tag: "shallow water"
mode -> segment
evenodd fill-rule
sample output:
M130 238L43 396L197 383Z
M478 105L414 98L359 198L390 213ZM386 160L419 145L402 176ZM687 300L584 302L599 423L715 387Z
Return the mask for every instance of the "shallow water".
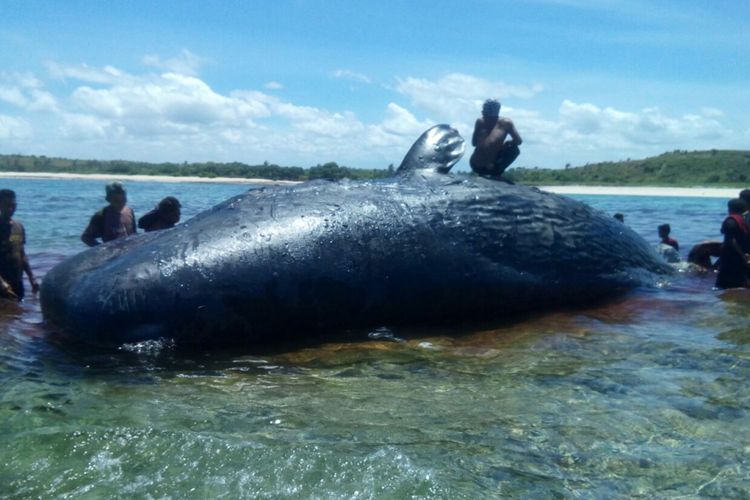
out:
M607 498L621 496L750 497L750 389L750 293L743 291L712 292L713 276L680 274L662 288L638 291L605 305L509 319L501 324L462 326L441 329L355 332L345 341L323 340L319 345L287 346L273 353L183 353L156 343L126 346L116 351L91 351L59 344L45 333L37 300L0 305L0 482L0 495L12 498L136 496L167 497L410 497L468 498L494 496ZM77 236L97 204L102 183L86 181L12 181L19 195L19 218L26 223L33 266L41 274L64 256L80 249ZM656 243L656 224L670 222L685 254L691 243L717 235L725 200L610 197L579 197L608 212L624 212L627 223ZM162 196L177 193L188 215L243 190L245 186L130 184L132 204L141 214ZM51 220L45 206L64 212L65 220Z

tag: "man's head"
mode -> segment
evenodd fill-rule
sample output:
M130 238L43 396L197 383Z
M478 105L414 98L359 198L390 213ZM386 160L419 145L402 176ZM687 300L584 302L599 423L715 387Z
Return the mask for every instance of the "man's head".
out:
M750 209L750 189L743 189L739 194L739 198L744 201L748 209Z
M743 214L747 210L747 206L743 200L739 198L734 199L730 199L727 205L728 207L728 214Z
M623 223L624 223L624 215L621 213L615 213L614 216L614 218Z
M0 217L7 218L11 218L14 214L16 210L17 206L16 200L16 196L15 192L9 189L0 189Z
M671 228L669 224L663 224L658 226L658 233L659 237L663 239L668 237L671 231Z
M106 194L105 198L113 208L120 210L127 204L127 197L126 192L123 186L120 182L115 181L106 185L105 190Z
M489 99L484 102L482 109L482 113L483 117L488 118L496 118L499 116L499 112L501 107L501 105L497 100L493 99Z
M161 200L158 204L158 210L162 219L165 222L172 225L179 222L181 215L181 205L175 197L169 196Z

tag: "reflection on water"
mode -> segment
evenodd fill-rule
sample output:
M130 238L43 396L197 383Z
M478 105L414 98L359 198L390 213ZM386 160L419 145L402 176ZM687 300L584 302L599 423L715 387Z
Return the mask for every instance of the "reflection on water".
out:
M712 292L713 276L681 274L662 289L638 291L609 304L509 319L505 323L411 330L381 328L307 345L286 346L271 352L185 353L155 342L129 345L113 351L93 350L60 342L44 330L37 300L31 296L25 304L0 303L0 497L299 497L468 498L498 496L610 498L620 496L667 497L688 496L747 497L750 472L750 292L744 291ZM103 182L16 181L20 216L29 231L32 266L40 276L64 255L81 249L77 236L100 201ZM580 197L609 213L624 212L627 223L655 244L657 224L671 221L674 236L685 246L717 234L725 201L614 197ZM177 192L189 214L246 189L240 186L202 186ZM146 183L129 185L131 202L139 214L180 186ZM50 208L68 214L64 219L48 218Z
M14 496L147 495L178 497L333 497L468 497L501 495L610 497L616 495L694 495L724 497L748 495L750 339L750 293L744 291L712 292L712 277L683 275L663 289L639 291L612 303L584 310L551 312L498 325L425 330L356 332L345 343L332 341L262 353L184 353L156 342L125 346L114 352L62 345L45 334L37 302L2 305L3 338L0 342L0 418L6 430L0 436L0 492Z

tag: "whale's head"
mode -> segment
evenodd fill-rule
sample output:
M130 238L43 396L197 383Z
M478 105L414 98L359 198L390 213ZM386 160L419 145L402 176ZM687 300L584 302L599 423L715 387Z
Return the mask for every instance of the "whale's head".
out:
M398 175L406 175L418 170L428 170L440 173L448 173L453 166L460 160L464 153L465 149L464 141L458 131L448 125L440 124L429 129L420 136L407 153L396 173Z

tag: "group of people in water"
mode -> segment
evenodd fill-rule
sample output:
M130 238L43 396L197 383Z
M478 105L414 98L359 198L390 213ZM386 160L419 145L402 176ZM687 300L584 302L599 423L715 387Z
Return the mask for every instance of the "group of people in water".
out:
M24 225L13 218L17 207L16 193L9 189L0 189L0 297L22 300L25 294L23 275L26 274L33 293L38 293L39 286L31 268L25 251L26 235ZM137 233L136 220L133 210L127 206L127 194L122 184L118 182L113 182L106 185L105 190L107 205L92 216L88 225L81 236L81 240L88 246L93 246ZM155 208L137 220L137 227L147 232L170 228L179 222L181 215L181 204L175 197L169 196L160 201Z
M688 256L688 262L717 271L716 288L750 287L750 189L741 191L739 198L728 201L728 215L722 223L723 242L704 242L693 247ZM127 194L121 182L111 182L105 188L107 205L92 216L80 239L87 245L92 246L136 234L138 227L146 232L171 228L180 221L181 205L176 198L169 196L161 200L155 208L137 220L133 211L127 204ZM484 177L500 179L503 173L520 154L521 137L512 121L499 115L501 104L490 98L483 104L481 117L476 120L471 142L475 148L469 162L473 172ZM24 296L23 274L27 276L33 292L37 292L39 288L25 252L26 235L23 225L12 218L17 208L15 192L8 189L0 189L0 296L21 300ZM660 246L673 252L679 262L679 243L670 236L671 228L667 223L658 227ZM617 213L614 217L624 223L624 215ZM669 260L668 253L662 250L662 254Z
M136 234L137 230L135 214L131 208L127 206L127 194L122 184L118 182L112 182L105 187L107 205L92 216L88 225L81 236L81 240L88 246L95 246L99 244ZM181 205L175 197L169 196L160 201L155 208L137 220L137 227L142 229L146 232L170 228L179 222L181 215Z
M739 197L728 201L727 206L727 215L721 224L721 232L723 236L723 241L704 241L693 246L687 256L687 262L703 269L717 272L715 287L720 289L745 287L750 289L750 188L740 191ZM658 226L657 230L660 241L655 250L669 263L676 264L681 262L679 251L680 247L678 241L671 237L671 228L669 224L663 224ZM618 212L614 218L624 223L624 215Z
M717 270L716 288L750 287L750 188L740 192L739 197L728 201L728 215L724 220L721 227L723 242L704 242L693 247L688 256L688 261L706 269ZM514 160L519 156L522 139L511 119L499 116L501 105L497 100L489 99L483 105L481 118L476 119L472 140L475 149L470 159L471 168L476 174L486 177L498 179ZM668 223L658 226L658 233L660 240L661 254L670 262L679 262L679 243L670 236L671 228ZM613 216L620 222L624 222L624 214L618 213Z

